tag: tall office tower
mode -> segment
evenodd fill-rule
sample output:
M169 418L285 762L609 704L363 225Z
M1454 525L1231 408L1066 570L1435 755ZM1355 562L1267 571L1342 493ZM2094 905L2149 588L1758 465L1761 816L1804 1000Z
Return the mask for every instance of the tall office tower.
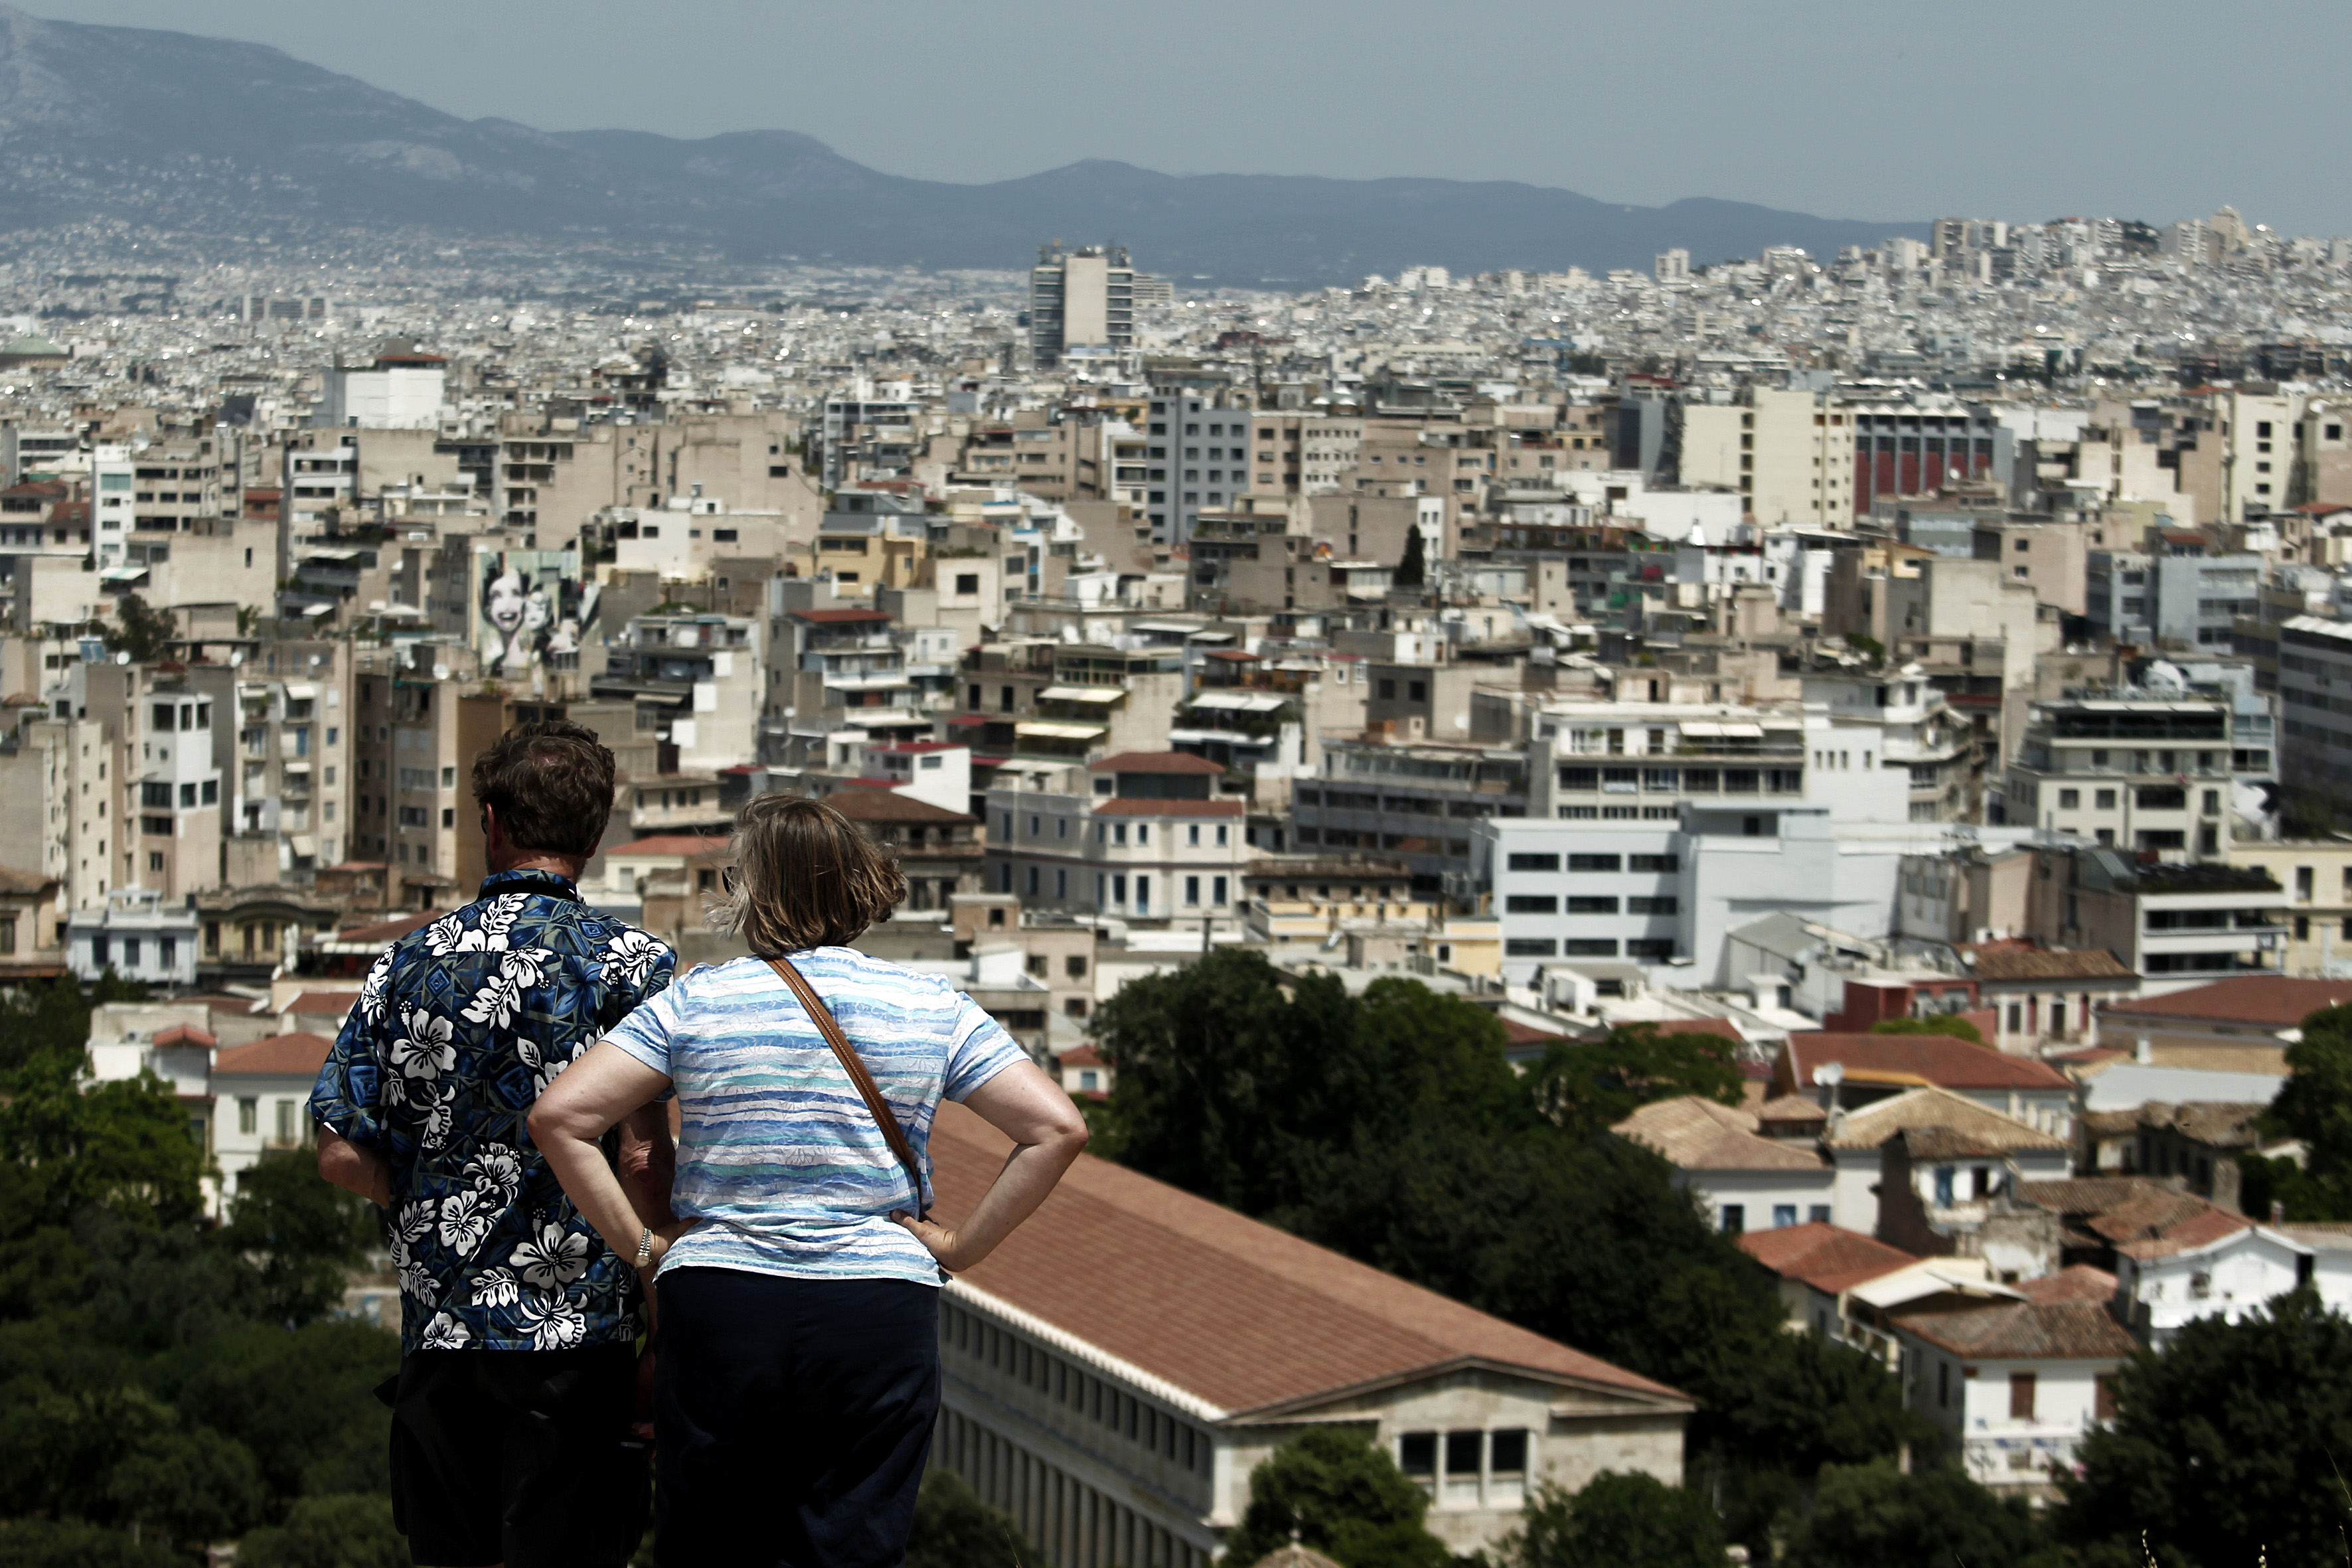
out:
M1087 247L1066 252L1058 239L1040 248L1040 260L1032 272L1030 319L1032 363L1040 370L1058 367L1067 351L1086 345L1123 349L1132 346L1136 276L1124 247Z

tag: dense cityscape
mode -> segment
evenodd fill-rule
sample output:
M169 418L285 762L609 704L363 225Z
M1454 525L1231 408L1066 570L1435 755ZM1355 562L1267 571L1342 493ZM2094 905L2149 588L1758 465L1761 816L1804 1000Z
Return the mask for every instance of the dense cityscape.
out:
M468 780L475 757L517 723L572 720L618 759L618 801L579 897L676 950L680 975L751 951L709 925L739 807L775 792L823 800L898 863L906 897L856 947L966 993L1087 1112L1094 1145L1018 1241L945 1287L942 1401L909 1562L1144 1568L1723 1563L2252 1563L2336 1552L2348 1509L2328 1457L2352 1432L2352 237L2284 235L2231 208L2183 220L1951 218L1832 255L1660 253L1650 270L1401 271L1306 290L1154 273L1151 253L1076 234L969 271L732 258L710 249L294 226L263 238L112 218L16 229L0 240L0 1128L15 1250L55 1264L0 1272L0 1563L404 1562L383 1493L382 1407L414 1240L315 1182L311 1088L388 945L451 920L494 866ZM970 1207L1002 1158L974 1121L940 1120L929 1146L943 1210Z

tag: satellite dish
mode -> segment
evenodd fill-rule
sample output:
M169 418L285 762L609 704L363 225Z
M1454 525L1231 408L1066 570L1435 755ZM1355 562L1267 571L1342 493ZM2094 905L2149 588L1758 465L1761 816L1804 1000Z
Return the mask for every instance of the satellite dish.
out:
M131 654L126 649L118 651L115 656L115 662L119 665L129 665L131 661Z
M1820 1087L1834 1088L1841 1083L1844 1075L1842 1062L1832 1061L1816 1068L1812 1074L1813 1082Z
M445 663L436 663L433 668L433 678L437 681L445 681L449 679L451 671L450 667Z

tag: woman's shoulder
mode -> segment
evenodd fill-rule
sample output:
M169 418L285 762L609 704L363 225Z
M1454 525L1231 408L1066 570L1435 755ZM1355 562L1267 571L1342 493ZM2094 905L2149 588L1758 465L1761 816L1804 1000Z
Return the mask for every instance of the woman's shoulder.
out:
M895 995L912 1000L934 1001L955 991L954 984L943 974L883 960L852 948L825 945L794 956L793 962L812 976L858 989L878 998Z

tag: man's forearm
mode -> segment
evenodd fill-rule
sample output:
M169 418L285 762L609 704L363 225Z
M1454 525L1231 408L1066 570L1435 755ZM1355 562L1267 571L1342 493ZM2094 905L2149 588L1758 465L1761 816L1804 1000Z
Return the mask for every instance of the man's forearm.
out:
M394 1202L391 1167L382 1152L356 1145L326 1127L318 1129L318 1169L323 1179L379 1206L390 1209Z

